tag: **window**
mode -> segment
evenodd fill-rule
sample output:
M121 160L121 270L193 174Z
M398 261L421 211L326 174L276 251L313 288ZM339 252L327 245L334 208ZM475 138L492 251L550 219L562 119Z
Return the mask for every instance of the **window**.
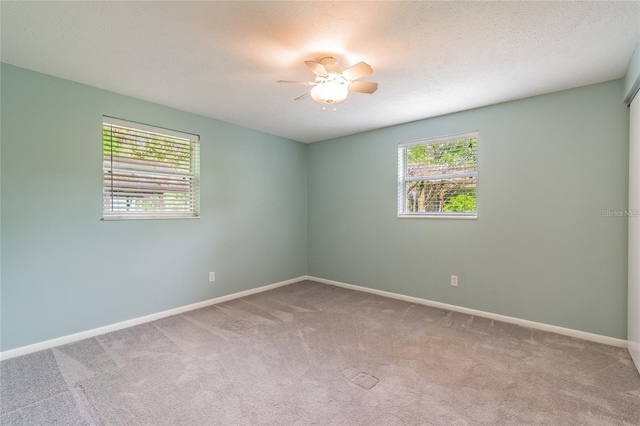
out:
M398 188L398 217L444 217L477 218L477 189L478 179L477 156L477 132L468 133L412 142L399 145L398 152L399 171Z
M103 219L165 219L198 217L199 199L199 136L125 121L103 116Z

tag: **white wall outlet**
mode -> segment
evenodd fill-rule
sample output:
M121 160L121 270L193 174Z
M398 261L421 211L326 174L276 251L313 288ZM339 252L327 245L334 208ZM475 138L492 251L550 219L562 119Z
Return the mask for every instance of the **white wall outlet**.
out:
M215 272L209 272L209 282L215 282Z
M456 275L451 275L451 279L450 283L452 287L453 286L457 287L458 285L458 276Z

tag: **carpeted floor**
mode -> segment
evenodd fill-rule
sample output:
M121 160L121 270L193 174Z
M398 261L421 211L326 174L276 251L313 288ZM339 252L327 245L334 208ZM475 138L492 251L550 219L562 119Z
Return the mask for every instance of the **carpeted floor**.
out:
M503 425L640 425L640 378L626 350L516 326L312 282L306 281L52 349L1 362L0 420L3 425L39 424L196 425Z

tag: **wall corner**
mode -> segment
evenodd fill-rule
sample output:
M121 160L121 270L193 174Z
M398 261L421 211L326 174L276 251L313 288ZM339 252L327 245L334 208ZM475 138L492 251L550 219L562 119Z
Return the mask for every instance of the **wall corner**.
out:
M623 98L625 104L629 105L640 88L640 43L638 43L632 55L625 74L623 78L624 86Z

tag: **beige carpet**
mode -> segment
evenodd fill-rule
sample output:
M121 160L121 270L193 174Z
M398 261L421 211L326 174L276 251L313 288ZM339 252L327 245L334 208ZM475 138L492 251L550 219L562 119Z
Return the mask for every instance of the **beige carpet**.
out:
M0 420L3 425L38 424L199 425L565 425L640 425L640 379L626 350L358 292L307 281L94 338L1 362Z

